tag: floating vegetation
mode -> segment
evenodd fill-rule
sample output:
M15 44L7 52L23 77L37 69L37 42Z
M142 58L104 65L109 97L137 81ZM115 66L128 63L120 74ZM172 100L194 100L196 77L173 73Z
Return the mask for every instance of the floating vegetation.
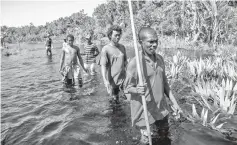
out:
M216 114L218 115L213 115L210 113L209 113L208 109L203 108L200 115L197 112L196 107L193 103L192 106L192 112L191 116L189 113L187 119L191 121L193 123L199 123L203 125L204 126L206 126L211 128L215 130L221 131L225 131L221 129L226 122L222 123L218 125L216 124L217 122L217 120L220 115L220 113ZM212 115L214 117L208 117Z
M236 107L237 99L237 66L232 58L228 52L222 56L205 58L195 59L189 59L178 52L178 53L167 60L166 63L168 62L167 67L168 81L173 82L170 80L184 78L192 81L189 81L192 92L189 95L189 99L186 101L190 101L192 105L192 112L190 112L183 110L184 116L190 121L194 123L198 123L202 125L213 129L222 132L227 132L222 126L226 123L225 121L234 115ZM195 104L202 108L198 114ZM192 100L197 101L192 103Z
M178 50L178 53L172 57L171 61L168 61L169 65L168 67L169 71L167 73L169 74L167 75L170 82L171 79L177 79L182 72L182 71L186 65L186 63L188 60L189 59L185 56L182 56L180 52Z

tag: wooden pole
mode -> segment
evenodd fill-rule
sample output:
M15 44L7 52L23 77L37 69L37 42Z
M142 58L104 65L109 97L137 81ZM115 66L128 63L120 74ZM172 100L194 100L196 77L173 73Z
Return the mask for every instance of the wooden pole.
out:
M139 80L139 85L143 86L144 85L143 78L141 71L141 67L139 55L137 44L136 40L137 40L136 36L134 23L133 16L133 12L132 7L131 0L128 0L130 15L132 29L134 44L135 51L136 57L137 69L139 78L140 82ZM149 145L152 145L152 140L151 135L149 122L148 118L148 114L146 100L144 94L142 97L143 109L144 109L145 121L146 125L149 141Z

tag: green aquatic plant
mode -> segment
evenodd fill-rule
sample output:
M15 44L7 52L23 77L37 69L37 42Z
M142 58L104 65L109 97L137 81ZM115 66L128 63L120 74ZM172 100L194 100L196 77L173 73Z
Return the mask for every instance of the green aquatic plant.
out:
M204 80L206 81L216 79L218 76L217 69L218 71L217 67L217 63L216 62L209 58L204 60L201 58L199 60L195 59L194 61L187 62L188 67L189 69L189 73L193 79L195 83L198 80Z
M220 115L220 113L216 114L218 115L214 115L210 113L209 113L208 109L207 109L203 107L203 108L200 115L197 112L196 107L193 103L192 106L192 114L186 113L188 114L187 119L193 123L199 123L203 125L204 126L210 127L215 130L220 130L222 127L226 122L222 123L218 125L216 125L217 120Z
M177 79L184 68L188 59L186 56L182 56L180 52L179 53L179 50L177 54L173 56L171 61L168 61L169 65L169 71L167 71L168 74L168 78L169 80L173 79Z
M222 86L220 88L217 92L217 96L219 97L219 106L222 111L222 112L233 115L236 107L236 98L237 84L233 85L233 81L228 79L225 82L223 79L222 84Z
M191 61L186 64L188 64L189 72L193 78L195 82L197 79L203 79L203 76L205 64L203 60L201 58L198 62L198 60Z
M237 81L237 67L235 67L233 63L228 62L227 64L226 62L226 64L222 66L221 73L223 77L232 79L233 80Z
M202 101L199 100L199 99L195 97L196 101L197 99L198 101L202 106L206 106L209 110L213 111L214 110L210 104L208 103L208 99L210 99L210 98L214 100L214 103L216 103L217 98L215 98L215 93L214 89L216 89L215 86L216 85L212 80L211 82L199 81L199 83L198 81L194 87L194 91L199 95L197 96L200 96Z
M236 97L237 85L232 82L234 81L227 79L226 82L223 78L222 83L220 86L216 81L205 82L205 81L196 82L198 83L194 86L194 92L198 94L195 98L202 106L204 106L214 113L219 111L228 115L233 115L235 110L236 104Z

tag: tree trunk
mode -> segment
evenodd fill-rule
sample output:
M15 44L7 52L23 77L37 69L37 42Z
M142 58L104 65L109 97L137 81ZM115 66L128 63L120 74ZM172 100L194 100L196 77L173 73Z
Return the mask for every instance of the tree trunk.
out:
M218 34L218 27L219 27L218 23L218 19L217 14L218 16L216 2L215 0L214 1L210 1L212 6L212 10L214 17L213 15L214 20L213 31L213 38L212 42L214 47L216 48L216 41Z
M3 48L4 44L4 38L1 38L1 45Z
M181 17L182 23L181 34L181 38L184 39L184 29L185 25L184 27L185 15L185 3L186 5L185 0L183 0L182 3L182 13Z
M197 39L199 35L199 30L196 34L197 23L197 19L198 19L196 7L195 1L193 2L191 2L191 4L193 12L193 20L194 18L193 23L191 27L193 39L192 42L195 42Z
M140 9L140 0L137 0L136 4L137 2L137 7L139 11Z

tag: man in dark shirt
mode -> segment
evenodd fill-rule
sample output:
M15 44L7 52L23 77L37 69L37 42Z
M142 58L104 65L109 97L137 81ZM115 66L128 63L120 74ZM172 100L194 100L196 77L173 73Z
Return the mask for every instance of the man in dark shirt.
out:
M46 49L46 53L47 55L52 55L52 50L51 52L52 44L52 38L51 40L50 35L47 35L47 39L45 45ZM48 53L49 53L50 54L48 54Z
M124 91L127 97L130 101L131 109L131 115L132 125L135 125L140 128L141 134L142 134L141 138L141 142L148 143L148 138L145 121L142 100L142 95L145 95L146 99L149 122L150 125L157 125L157 132L154 127L154 134L158 132L161 137L162 133L162 130L168 130L168 116L169 112L168 107L165 96L171 101L176 114L180 113L181 109L178 104L169 86L165 72L165 65L164 60L162 56L155 53L158 46L158 37L156 31L153 29L148 27L144 27L139 31L138 35L140 46L141 44L142 51L139 52L141 65L141 71L143 76L143 80L146 85L142 86L139 85L139 81L137 68L136 57L132 58L127 67L126 74L126 78L124 82Z
M106 45L102 48L101 55L100 63L101 67L102 75L106 89L110 96L112 96L111 101L117 103L119 102L119 93L122 87L122 84L125 78L125 73L126 75L125 69L127 62L126 50L124 46L125 45L120 44L119 41L121 37L122 33L122 31L121 27L116 25L112 25L109 29L107 33L107 35L110 41L110 43Z

